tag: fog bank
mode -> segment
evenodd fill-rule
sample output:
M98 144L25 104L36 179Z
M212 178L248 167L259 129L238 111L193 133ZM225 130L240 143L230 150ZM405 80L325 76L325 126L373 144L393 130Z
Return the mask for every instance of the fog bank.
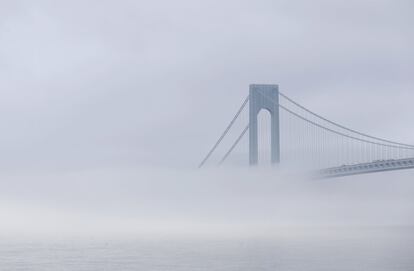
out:
M29 235L36 236L59 235L114 236L131 235L152 237L160 235L221 235L226 236L272 234L283 228L305 227L398 226L405 226L414 224L414 185L410 171L385 173L324 180L311 179L286 172L278 172L270 169L262 171L250 171L246 169L186 171L155 168L135 169L121 169L89 170L73 172L40 174L14 174L1 177L0 186L0 230L3 235Z

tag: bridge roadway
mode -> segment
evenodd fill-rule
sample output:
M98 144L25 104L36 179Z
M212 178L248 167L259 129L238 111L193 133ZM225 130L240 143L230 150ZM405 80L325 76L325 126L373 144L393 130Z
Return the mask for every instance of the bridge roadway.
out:
M414 158L404 158L406 159L388 160L379 160L368 163L364 163L352 165L345 165L338 167L329 168L321 170L320 173L324 178L330 178L347 176L379 172L388 171L407 169L411 169L414 168Z

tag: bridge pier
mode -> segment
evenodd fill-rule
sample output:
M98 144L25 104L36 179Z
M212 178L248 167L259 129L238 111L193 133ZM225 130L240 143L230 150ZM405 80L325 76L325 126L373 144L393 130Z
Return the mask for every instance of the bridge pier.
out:
M276 164L280 163L280 141L279 118L279 92L278 85L260 85L254 84L250 85L249 96L249 162L251 166L258 165L258 123L257 116L262 109L269 111L271 116L271 163Z

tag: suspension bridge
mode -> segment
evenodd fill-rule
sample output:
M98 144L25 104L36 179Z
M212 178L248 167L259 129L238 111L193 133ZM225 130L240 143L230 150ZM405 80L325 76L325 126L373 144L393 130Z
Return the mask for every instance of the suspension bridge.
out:
M414 169L414 145L394 141L367 134L347 127L331 120L314 112L282 93L277 85L250 85L249 95L246 97L226 128L201 162L199 168L203 167L212 162L215 155L228 137L232 137L228 147L215 164L222 165L234 154L239 158L246 157L250 166L261 165L268 158L267 164L290 167L299 167L315 170L323 177L337 177L395 170ZM236 154L236 150L241 148L248 144L248 151L242 151ZM268 119L259 118L263 111L268 112ZM248 134L247 144L243 144L246 138L246 134ZM270 129L264 129L270 123ZM232 130L238 130L234 136Z

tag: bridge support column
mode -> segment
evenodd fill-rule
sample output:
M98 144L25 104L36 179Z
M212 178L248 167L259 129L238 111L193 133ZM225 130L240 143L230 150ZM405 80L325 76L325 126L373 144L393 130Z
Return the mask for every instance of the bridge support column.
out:
M255 85L250 85L249 100L249 162L251 166L258 164L258 125L257 116L262 109L269 110L271 117L271 164L278 164L280 161L280 141L279 118L279 91L277 85Z

